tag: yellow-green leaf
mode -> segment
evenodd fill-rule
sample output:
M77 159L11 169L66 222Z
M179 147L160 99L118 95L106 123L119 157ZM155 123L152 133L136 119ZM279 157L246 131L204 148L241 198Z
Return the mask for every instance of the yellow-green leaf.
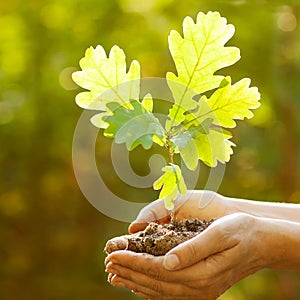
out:
M198 156L204 163L210 167L215 167L218 161L222 163L228 162L230 159L230 155L233 154L232 146L235 145L229 139L231 138L231 134L227 131L224 130L220 127L214 127L209 130L208 134L203 133L199 132L196 136L193 141L194 141L198 150Z
M211 116L214 120L214 124L219 125L226 128L232 128L236 126L235 120L239 119L240 120L247 118L249 119L253 117L253 114L250 109L257 109L260 105L260 94L256 87L250 87L250 79L245 78L232 85L229 77L225 79L227 79L227 84L221 88L217 89L209 99L207 103L210 107L212 112Z
M94 109L106 111L106 104L110 102L117 102L125 106L131 99L139 99L140 83L140 64L136 61L132 62L128 71L126 69L126 59L124 51L117 46L113 46L110 51L108 58L102 46L99 45L95 48L91 47L86 50L85 56L80 61L80 66L82 70L74 72L72 75L73 80L80 86L90 91L88 92L81 92L76 97L76 103L81 107L87 109Z
M157 190L161 189L159 196L159 199L164 199L165 207L170 210L174 209L174 204L173 202L178 195L178 194L185 195L187 190L179 165L171 164L165 167L161 170L165 173L153 183L153 189Z
M152 112L153 108L153 99L150 93L149 93L147 94L146 94L141 103L142 105L147 111Z
M219 12L209 12L206 14L200 12L197 16L196 24L191 17L186 17L183 22L183 37L177 32L173 30L169 36L169 46L177 71L177 75L170 73L167 74L167 79L175 100L175 103L187 109L193 109L196 102L192 99L195 94L199 94L218 87L224 76L215 75L215 72L223 68L231 65L240 59L240 52L238 48L234 47L225 47L225 45L233 35L235 30L233 25L227 24L227 20L220 16Z

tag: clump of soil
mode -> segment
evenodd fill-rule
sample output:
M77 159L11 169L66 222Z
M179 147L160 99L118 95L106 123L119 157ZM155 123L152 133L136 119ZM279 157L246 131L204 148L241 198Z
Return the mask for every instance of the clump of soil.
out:
M170 250L180 244L192 238L207 228L215 219L201 221L197 219L189 219L184 221L175 221L169 224L161 225L153 222L149 223L145 230L134 234L113 238L107 242L104 251L108 254L118 250L128 250L140 253L148 253L157 256L165 255Z

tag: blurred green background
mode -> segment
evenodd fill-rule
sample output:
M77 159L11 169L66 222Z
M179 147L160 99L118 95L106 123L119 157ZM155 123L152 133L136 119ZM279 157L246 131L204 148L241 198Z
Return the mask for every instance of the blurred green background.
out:
M238 128L234 129L235 154L227 166L220 192L229 196L271 201L300 202L299 146L300 122L298 117L300 105L300 1L254 0L250 1L172 0L63 0L40 1L36 0L10 0L0 2L0 222L0 300L29 299L138 299L129 292L111 287L106 281L103 265L104 255L102 251L107 238L125 233L128 225L109 218L97 211L84 197L78 187L72 168L72 141L74 129L82 110L75 105L74 98L79 89L71 80L71 73L78 68L78 62L87 47L102 44L107 51L116 43L125 50L129 63L134 58L141 62L143 76L153 76L164 77L166 71L175 70L167 46L167 35L171 29L181 30L182 19L188 14L194 18L199 11L217 10L236 27L236 34L229 44L238 46L241 50L242 58L236 65L225 70L236 81L244 77L252 77L252 84L259 87L262 97L262 105L253 120L239 123ZM276 272L265 270L247 278L229 290L221 299L272 299L277 300L300 299L300 272ZM116 194L120 193L128 199L149 201L157 195L150 189L145 190L126 187L113 173L109 157L110 141L100 139L98 148L108 184ZM142 155L136 156L136 171L146 175L148 166L143 164ZM207 169L201 166L202 174L197 187L202 189Z

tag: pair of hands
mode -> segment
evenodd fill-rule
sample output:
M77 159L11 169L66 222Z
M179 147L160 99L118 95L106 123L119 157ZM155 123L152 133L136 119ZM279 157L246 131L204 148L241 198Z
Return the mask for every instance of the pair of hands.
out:
M111 285L128 288L142 298L154 300L205 299L215 299L235 283L245 277L267 266L267 262L270 261L270 254L264 247L269 228L269 222L265 219L242 213L237 213L224 196L215 193L206 191L193 191L185 201L179 199L176 203L175 220L190 218L208 219L219 218L215 222L199 235L169 251L165 256L155 257L151 255L136 253L129 251L115 251L107 257L105 263ZM129 227L129 232L133 233L144 229L148 222L156 220L161 223L167 223L169 219L162 201L156 201L143 209L137 218Z

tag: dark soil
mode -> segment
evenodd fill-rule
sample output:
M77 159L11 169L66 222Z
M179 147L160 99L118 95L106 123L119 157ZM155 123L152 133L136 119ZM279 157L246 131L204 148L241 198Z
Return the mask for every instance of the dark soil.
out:
M137 233L114 238L108 241L105 247L104 251L108 254L118 250L128 250L140 253L148 253L157 256L165 255L170 250L176 246L192 238L207 228L214 220L205 221L201 221L197 219L188 219L190 220L174 222L168 224L162 225L152 222L145 228L145 230Z

